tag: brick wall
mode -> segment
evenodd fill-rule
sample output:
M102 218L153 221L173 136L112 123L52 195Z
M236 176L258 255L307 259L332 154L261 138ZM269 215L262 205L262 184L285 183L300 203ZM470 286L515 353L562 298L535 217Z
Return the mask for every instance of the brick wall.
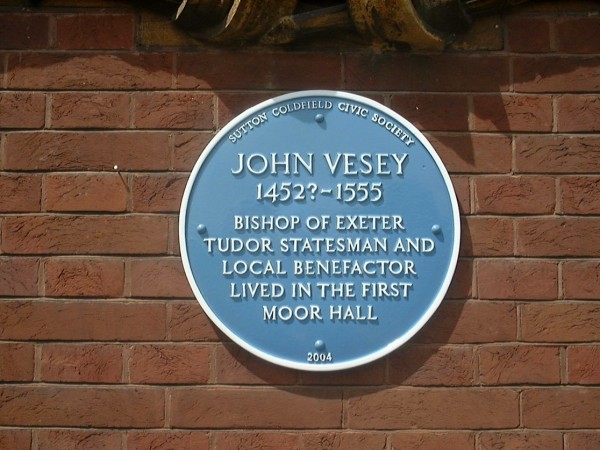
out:
M164 18L116 1L47 1L34 10L17 0L0 0L0 449L85 449L467 449L587 450L600 447L600 303L600 20L598 3L581 1L542 3L483 20L442 55L374 51L349 39L276 49L221 50L200 45L170 27ZM463 216L461 256L451 290L431 321L407 345L371 365L338 373L305 373L281 368L257 359L230 342L211 325L190 292L178 257L177 224L180 200L190 168L217 129L248 106L286 91L317 88L356 91L394 108L427 134L452 176Z

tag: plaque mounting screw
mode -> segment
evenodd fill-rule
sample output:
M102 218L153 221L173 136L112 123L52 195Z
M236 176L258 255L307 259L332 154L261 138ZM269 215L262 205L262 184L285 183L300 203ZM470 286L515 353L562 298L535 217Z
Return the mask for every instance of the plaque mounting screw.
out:
M207 231L207 229L205 225L203 224L199 224L196 229L198 234L205 234Z
M318 123L322 123L325 119L324 115L322 114L317 114L315 117L315 121Z
M320 340L315 341L315 343L314 345L317 350L323 350L325 348L325 344L324 341L319 339Z
M434 224L431 229L434 234L440 234L442 230L440 225L436 224Z

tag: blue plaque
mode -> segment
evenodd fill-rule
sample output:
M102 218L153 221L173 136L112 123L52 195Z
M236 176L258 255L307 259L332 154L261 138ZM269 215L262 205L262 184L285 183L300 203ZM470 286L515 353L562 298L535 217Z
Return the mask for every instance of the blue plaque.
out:
M186 275L201 306L213 322L236 343L261 358L286 367L314 371L330 371L359 366L386 355L410 339L434 313L448 289L458 258L460 227L457 202L447 171L427 139L404 118L382 105L361 96L335 91L307 91L284 95L262 103L242 113L221 130L202 153L191 174L182 203L179 228L182 257Z

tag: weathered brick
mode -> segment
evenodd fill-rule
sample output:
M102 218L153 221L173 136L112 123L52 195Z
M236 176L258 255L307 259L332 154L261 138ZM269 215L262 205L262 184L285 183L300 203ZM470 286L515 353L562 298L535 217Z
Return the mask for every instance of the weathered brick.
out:
M157 174L155 175L137 175L132 178L132 205L134 211L139 212L179 212L184 191L188 177L187 175L175 174Z
M124 178L117 174L48 174L45 180L45 206L47 211L73 212L82 211L96 211L119 212L125 211L127 207L128 187Z
M600 44L598 41L598 29L600 29L600 18L596 15L591 15L587 17L579 17L567 18L557 21L556 28L557 48L559 52L582 54L595 54L600 53Z
M508 49L513 52L526 53L546 53L551 51L550 30L550 24L548 20L542 17L522 16L515 15L506 17L507 39Z
M589 449L600 448L600 432L590 431L588 432L580 431L578 432L569 432L565 433L565 440L567 444L566 448L570 450L581 449Z
M218 432L214 433L215 437L216 448L233 449L259 449L264 450L295 449L304 448L302 445L302 435L298 433L282 432L257 432L235 431L229 432ZM317 449L321 447L310 446L305 448Z
M465 214L471 214L471 206L470 183L470 178L466 176L455 176L457 175L451 177L452 184L454 189L458 204L460 213Z
M510 302L492 302L470 301L465 302L453 301L445 301L417 335L413 338L413 342L426 343L447 344L499 342L514 341L517 335L517 325L516 306Z
M42 429L37 432L38 440L38 450L53 450L57 449L72 450L121 450L121 433L117 431L93 430L61 429Z
M203 45L196 40L188 33L175 24L172 17L152 11L146 11L145 8L141 10L138 32L138 41L140 46L148 47L185 46L189 48L192 46L198 47Z
M19 14L15 14L8 12L4 12L0 17L0 40L3 49L17 49L21 50L30 49L42 49L47 48L49 41L49 16L42 14L33 14L30 12L26 12Z
M160 259L137 259L132 261L131 266L131 294L134 297L185 298L194 298L194 295L190 287L184 272L180 258L162 258Z
M551 429L575 429L596 428L600 419L600 389L586 388L542 388L525 390L522 394L523 424L526 428Z
M150 449L157 450L210 450L210 438L208 433L203 431L195 431L158 430L156 431L129 431L127 434L127 450L146 450Z
M479 17L470 25L469 29L456 35L450 44L449 49L461 51L490 50L502 50L504 45L504 24L502 19L497 14L485 17Z
M215 326L208 318L197 301L189 301L187 302L173 302L168 305L171 310L169 317L168 327L170 338L175 341L219 341L222 335Z
M25 254L140 254L152 254L165 253L167 249L168 222L166 218L151 216L40 216L8 217L2 223L3 248L6 253Z
M9 55L7 79L9 88L22 89L51 89L56 90L63 89L86 90L113 89L118 90L171 88L172 79L173 56L166 53L118 53L114 54L98 53L29 53L18 55Z
M173 389L171 393L171 426L176 427L212 428L275 429L285 428L291 429L340 428L342 421L342 403L341 392L333 390L309 389L292 389L280 390L264 388L183 388ZM268 408L263 407L268 404Z
M216 93L218 105L218 119L217 124L219 128L223 128L227 123L246 110L268 99L272 98L272 95L264 93L249 92L237 93Z
M0 343L0 381L5 382L28 381L32 381L34 376L34 347L32 344L12 343ZM2 436L0 433L0 444L2 443ZM0 448L9 448L1 445Z
M593 214L600 214L600 177L594 176L575 176L571 177L564 177L560 179L560 188L562 212L566 214L574 214L578 215Z
M251 354L237 345L232 344L218 345L215 350L215 382L219 384L236 384L253 385L257 384L282 385L288 385L295 384L298 379L298 375L297 371L277 366L271 363L265 361Z
M31 450L31 431L23 429L11 429L5 428L0 430L0 448L8 449L13 450Z
M513 59L514 87L516 92L564 93L573 92L594 92L600 90L600 59L595 57L541 56L539 57L517 57Z
M551 131L553 123L552 106L551 96L512 95L504 94L502 95L478 95L473 97L473 113L471 117L471 126L473 131Z
M204 150L214 136L213 133L205 132L180 132L175 134L174 153L174 170L183 170L190 171L194 166L203 150Z
M517 255L522 256L531 256L538 257L555 256L596 257L600 252L600 237L596 234L600 221L596 218L543 218L537 219L532 218L516 220L517 244Z
M565 135L551 136L528 136L516 137L516 168L519 173L600 173L600 137L594 136L569 136Z
M439 92L495 92L506 87L509 81L508 61L506 59L487 55L424 55L395 52L374 53L369 52L362 54L358 53L347 55L345 59L345 88L352 90L384 90Z
M388 429L392 430L416 428L435 429L483 429L512 428L519 424L518 392L505 389L456 388L452 389L442 388L435 389L415 388L397 388L377 391L352 391L347 402L347 424L348 428L369 429Z
M41 426L76 426L105 428L124 427L159 427L164 425L164 394L162 389L122 387L107 388L97 387L51 386L4 386L0 388L0 424L24 426L32 425Z
M387 367L387 363L386 359L379 359L371 363L342 371L324 372L302 372L300 383L306 385L327 385L331 386L360 385L381 385L385 383Z
M121 381L122 367L122 351L120 346L116 345L87 344L83 345L58 344L45 344L42 348L40 381L51 382L119 383Z
M119 297L123 295L124 289L124 261L115 259L63 258L53 259L46 260L44 265L45 273L45 295L51 297Z
M129 350L129 382L136 384L206 384L210 378L212 353L211 346L199 344L194 345L152 344L140 344L132 346Z
M0 129L29 129L42 128L45 123L45 108L46 102L45 95L39 93L17 92L0 92ZM0 43L2 38L0 36Z
M503 260L493 259L491 260L478 260L477 265L477 274L478 294L479 298L500 300L502 299L521 300L527 299L544 300L558 299L558 263L551 261L513 260Z
M454 275L447 293L446 294L446 298L457 299L468 299L472 297L473 293L473 281L474 267L473 260L459 259L455 271Z
M466 346L447 346L435 347L420 345L408 345L397 350L390 356L389 369L390 382L397 385L414 386L469 386L473 384L474 368L474 362L473 349Z
M135 16L131 14L83 14L74 15L66 14L56 16L56 45L58 49L92 49L96 50L121 49L132 49L134 45L135 23Z
M584 261L570 260L563 263L562 271L563 275L563 281L564 297L568 299L598 299L600 288L600 262L596 261Z
M513 223L512 219L500 218L478 217L472 216L463 219L461 223L461 241L460 254L463 256L512 256L514 253L514 238Z
M45 133L23 133L6 135L5 142L4 168L10 170L59 170L63 171L86 170L113 171L116 165L120 171L139 170L161 170L168 169L170 162L170 148L168 133L152 132L104 133L47 132Z
M557 130L560 132L583 132L600 131L600 100L598 95L563 95L557 98Z
M0 257L0 296L16 297L35 296L38 292L38 275L40 262L39 259L29 258L16 258Z
M572 384L600 384L600 346L583 345L579 346L570 347L567 352L568 382Z
M296 448L302 448L316 450L331 450L360 449L383 450L386 448L386 437L383 433L356 432L349 431L345 432L334 432L304 433L300 436L304 446ZM293 448L291 445L285 448ZM276 450L275 446L272 450Z
M393 109L404 117L421 131L466 131L468 128L468 114L467 99L465 95L449 94L398 94L393 96L391 105Z
M532 431L526 430L525 431L503 432L487 432L481 433L479 441L481 450L495 450L499 449L506 450L563 450L563 444L562 433L558 432Z
M121 93L104 93L66 92L52 94L51 128L81 128L92 129L128 128L130 123L130 95Z
M134 124L136 128L171 129L204 129L209 130L214 128L214 100L212 95L189 92L173 92L171 93L150 93L134 94L135 112Z
M432 432L410 431L403 431L401 432L396 432L391 435L391 450L403 450L407 449L416 450L438 450L442 448L446 450L475 450L475 434L467 432Z
M342 74L340 57L333 54L314 54L271 52L199 52L182 54L178 57L177 76L177 87L187 89L249 89L272 90L311 89L315 86L325 89L334 89L341 85ZM240 71L241 67L251 67L253 70L244 70L242 77Z
M0 197L0 212L40 212L42 189L42 179L39 175L19 174L0 173L0 191L2 194Z
M560 362L559 347L554 347L519 345L495 345L493 346L484 346L479 349L479 378L482 383L488 385L521 384L560 384Z
M0 301L0 323L4 324L0 331L0 340L23 340L34 339L38 340L93 341L105 341L164 340L166 336L165 329L166 318L164 305L151 303L75 302L53 301Z
M475 203L476 212L482 214L554 214L556 199L555 188L555 180L549 177L529 176L508 177L500 176L475 178Z
M521 314L522 340L532 342L547 342L551 343L568 342L583 342L596 341L600 339L600 329L597 325L600 319L600 305L587 302L567 302L569 303L535 304L527 304L522 307Z
M499 135L458 135L428 134L427 137L442 160L447 170L451 173L510 173L512 165L512 146L510 137Z

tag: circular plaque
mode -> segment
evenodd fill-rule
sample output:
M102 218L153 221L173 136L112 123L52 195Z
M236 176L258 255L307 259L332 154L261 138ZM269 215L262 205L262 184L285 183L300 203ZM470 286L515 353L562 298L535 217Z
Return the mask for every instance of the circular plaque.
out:
M179 227L182 259L188 280L205 313L232 340L255 355L282 366L311 371L331 371L363 365L389 353L410 339L436 311L448 288L457 262L460 231L458 206L448 173L427 139L404 118L381 104L357 95L331 91L306 91L280 96L249 109L226 125L203 151L190 176L182 203Z

